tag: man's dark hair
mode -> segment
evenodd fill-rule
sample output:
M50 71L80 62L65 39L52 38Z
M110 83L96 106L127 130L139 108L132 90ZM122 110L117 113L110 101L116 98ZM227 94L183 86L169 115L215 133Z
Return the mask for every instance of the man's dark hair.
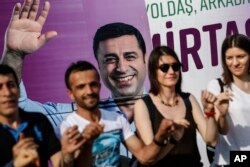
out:
M5 64L0 64L0 75L7 75L12 74L14 78L15 82L18 87L19 83L18 85L18 79L16 74L17 73L13 70L14 69L9 66Z
M135 35L136 38L138 42L139 46L143 53L144 56L146 52L146 49L145 42L139 30L134 27L131 25L123 23L117 22L115 23L113 23L107 24L101 27L96 31L93 42L93 49L96 60L99 60L97 59L97 55L99 44L100 42L108 39L120 37L126 35Z
M99 74L97 70L94 66L94 65L87 61L78 61L76 62L71 64L67 69L65 73L65 83L67 88L70 89L71 89L69 81L70 74L74 72L83 71L91 70L95 70L98 78L100 81L100 77Z

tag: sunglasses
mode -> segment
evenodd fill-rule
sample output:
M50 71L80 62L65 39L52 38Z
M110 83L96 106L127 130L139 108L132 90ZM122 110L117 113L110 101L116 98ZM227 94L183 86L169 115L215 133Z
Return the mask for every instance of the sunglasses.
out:
M163 64L158 67L161 71L165 73L168 72L169 68L171 67L173 70L174 71L176 72L180 70L181 64L179 63L175 63L171 64Z

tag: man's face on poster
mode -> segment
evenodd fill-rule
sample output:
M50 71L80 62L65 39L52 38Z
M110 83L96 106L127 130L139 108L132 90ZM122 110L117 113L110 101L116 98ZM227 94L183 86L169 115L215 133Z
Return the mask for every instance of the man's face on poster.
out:
M140 48L136 38L134 35L125 35L120 37L104 40L99 43L98 56L98 62L101 76L104 83L111 92L113 96L117 97L122 96L133 96L138 95L143 93L144 82L146 74L146 69L145 56Z

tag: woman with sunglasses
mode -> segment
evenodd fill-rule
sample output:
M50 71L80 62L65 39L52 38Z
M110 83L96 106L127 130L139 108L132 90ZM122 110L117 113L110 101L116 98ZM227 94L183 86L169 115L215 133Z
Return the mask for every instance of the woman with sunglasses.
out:
M218 129L221 135L219 135L217 144L215 149L215 153L213 165L217 166L225 166L229 165L230 161L230 151L250 151L250 38L244 35L240 34L236 34L225 38L222 44L221 53L223 72L221 79L222 83L222 88L217 79L211 80L208 84L207 89L217 96L217 100L215 104L216 114L216 119L218 123Z
M216 98L210 93L206 91L202 91L202 101L207 117L204 117L202 110L194 96L191 94L182 92L181 87L182 78L181 71L181 64L175 52L167 46L161 46L154 48L150 55L148 65L149 78L151 86L149 94L135 102L135 122L137 130L137 133L146 145L154 141L162 150L161 154L153 161L151 166L164 167L172 165L176 167L190 166L195 167L203 166L200 160L199 152L196 141L196 130L198 129L205 142L212 145L216 142L217 132L216 123L214 117L214 106L213 104ZM162 119L167 119L172 120L172 125L169 131L170 136L167 139L155 140L154 135L157 130ZM210 129L206 129L209 125Z

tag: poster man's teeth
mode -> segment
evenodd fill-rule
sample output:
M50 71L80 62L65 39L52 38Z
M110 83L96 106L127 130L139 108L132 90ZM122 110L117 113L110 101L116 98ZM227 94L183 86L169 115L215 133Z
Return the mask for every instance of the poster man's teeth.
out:
M116 79L119 81L128 81L132 79L134 77L132 76L127 76L127 77Z

